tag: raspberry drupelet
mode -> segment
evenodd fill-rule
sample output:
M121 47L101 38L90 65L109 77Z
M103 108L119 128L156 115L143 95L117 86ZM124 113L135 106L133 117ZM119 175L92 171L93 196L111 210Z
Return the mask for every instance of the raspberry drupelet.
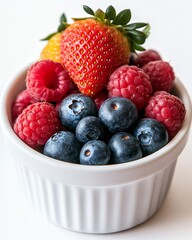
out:
M142 52L136 55L135 56L133 60L134 64L135 65L141 68L146 64L153 61L162 60L161 56L160 55L156 50L152 49L148 49L148 50Z
M135 66L133 66L123 65L114 71L111 75L108 84L107 88L108 90L108 96L111 97L124 97L130 99L136 106L138 110L141 110L145 105L148 101L150 97L152 94L152 88L151 83L149 79L149 76L141 69Z
M22 91L17 95L15 100L12 106L12 120L14 121L22 112L27 106L31 104L36 102L37 101L33 98L31 96L25 88L23 91Z
M164 91L157 91L150 99L146 107L145 112L145 116L149 118L153 118L164 124L168 132L169 138L170 141L178 132L181 128L183 124L185 117L186 110L182 100L177 97L176 96Z
M61 129L61 124L58 115L58 113L52 105L48 103L44 102L38 102L30 105L26 108L23 111L18 117L15 122L14 127L13 127L16 134L27 144L32 147L37 147L45 144L48 139L56 132Z
M69 90L72 81L67 71L60 63L52 61L53 60L42 60L33 64L29 69L27 73L26 80L26 86L28 91L32 97L38 101L56 102L57 101L61 100L66 94Z
M155 61L147 63L143 68L143 69L149 76L153 89L154 92L159 91L164 91L171 92L173 85L175 77L175 75L172 67L168 62L159 60L160 61Z

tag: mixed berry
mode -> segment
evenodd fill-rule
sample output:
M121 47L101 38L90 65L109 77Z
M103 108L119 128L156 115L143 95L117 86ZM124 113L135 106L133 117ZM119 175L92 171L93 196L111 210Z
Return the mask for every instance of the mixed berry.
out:
M61 16L60 25L57 31L44 39L49 41L40 54L40 59L30 66L27 72L26 79L26 88L17 95L12 107L13 129L20 139L34 149L42 148L42 154L61 161L90 165L100 165L124 163L140 159L161 149L175 136L182 127L185 117L186 109L181 99L173 94L173 90L175 75L173 68L169 63L163 60L158 51L150 49L146 51L142 46L149 34L149 25L141 22L135 23L130 23L131 15L130 9L126 9L117 14L113 6L109 6L105 12L100 9L94 11L87 6L83 6L84 10L92 17L77 19L71 24L67 23L65 15Z

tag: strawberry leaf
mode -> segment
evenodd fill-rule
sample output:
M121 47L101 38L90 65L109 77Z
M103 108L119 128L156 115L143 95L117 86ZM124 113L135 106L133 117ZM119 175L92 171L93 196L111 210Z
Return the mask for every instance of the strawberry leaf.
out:
M115 8L111 5L108 7L107 8L105 14L106 19L113 20L114 20L116 16L116 12Z
M63 13L60 18L60 23L67 22L67 20L65 14Z
M47 41L48 40L56 34L59 32L55 32L50 34L49 35L42 39L39 40L41 41Z
M142 37L146 37L146 34L144 32L137 30L130 30L129 33L133 35Z
M142 37L142 35L134 35L130 34L133 41L138 44L144 44L146 39L145 33Z
M144 48L138 44L133 41L132 44L132 50L135 51L136 50L141 51L145 51L145 48Z
M65 22L64 22L60 24L57 30L57 32L61 32L65 30L65 29L70 25Z
M131 17L131 13L130 9L126 9L122 11L118 13L118 14L115 18L112 23L116 25L125 25L130 21Z
M126 29L130 30L134 30L140 28L142 28L148 25L147 23L139 22L135 23L133 23L126 26Z
M146 37L147 38L150 34L150 29L151 29L149 24L147 24L143 31L145 33Z
M93 15L94 17L94 12L91 8L86 5L83 5L83 7L84 11L90 15Z
M69 25L67 22L67 20L65 14L63 13L60 18L60 25L58 27L56 32L50 34L44 38L42 39L40 39L40 41L44 41L48 40L56 34L65 30Z
M104 21L105 17L105 13L100 9L98 9L94 12L96 13L94 14L96 18L100 19L100 20Z

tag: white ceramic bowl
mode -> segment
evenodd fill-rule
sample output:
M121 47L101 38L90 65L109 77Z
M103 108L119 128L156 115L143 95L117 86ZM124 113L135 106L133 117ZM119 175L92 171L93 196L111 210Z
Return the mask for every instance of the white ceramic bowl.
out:
M52 159L32 149L20 140L12 130L11 121L11 105L17 94L24 88L25 82L26 68L13 78L6 87L1 98L1 110L0 114L1 120L1 124L6 143L11 151L22 187L27 199L31 205L53 223L70 230L89 233L107 233L116 232L134 227L150 218L162 205L169 190L178 157L185 146L188 139L191 117L191 105L190 98L183 84L177 78L175 81L175 91L185 104L187 111L184 124L182 128L173 140L168 143L165 147L153 154L139 160L123 164L103 166L88 166L76 164L72 164Z

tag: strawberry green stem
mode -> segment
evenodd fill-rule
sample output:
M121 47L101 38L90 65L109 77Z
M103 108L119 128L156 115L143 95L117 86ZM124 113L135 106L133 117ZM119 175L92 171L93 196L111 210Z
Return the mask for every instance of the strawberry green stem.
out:
M131 18L132 14L130 9L124 9L118 13L117 14L115 9L112 5L108 6L105 12L103 10L99 9L98 9L94 12L89 6L83 5L83 10L88 14L92 16L90 17L78 18L72 18L73 21L76 21L90 19L95 19L96 21L100 21L107 25L111 26L119 30L127 38L130 45L130 50L133 52L137 51L136 50L140 51L144 51L145 50L142 45L144 44L150 33L150 26L148 23L138 22L134 23L130 23ZM67 20L65 14L62 14L60 18L60 24L56 32L50 34L45 38L40 40L48 40L57 33L60 32L64 31L70 24L67 23Z

